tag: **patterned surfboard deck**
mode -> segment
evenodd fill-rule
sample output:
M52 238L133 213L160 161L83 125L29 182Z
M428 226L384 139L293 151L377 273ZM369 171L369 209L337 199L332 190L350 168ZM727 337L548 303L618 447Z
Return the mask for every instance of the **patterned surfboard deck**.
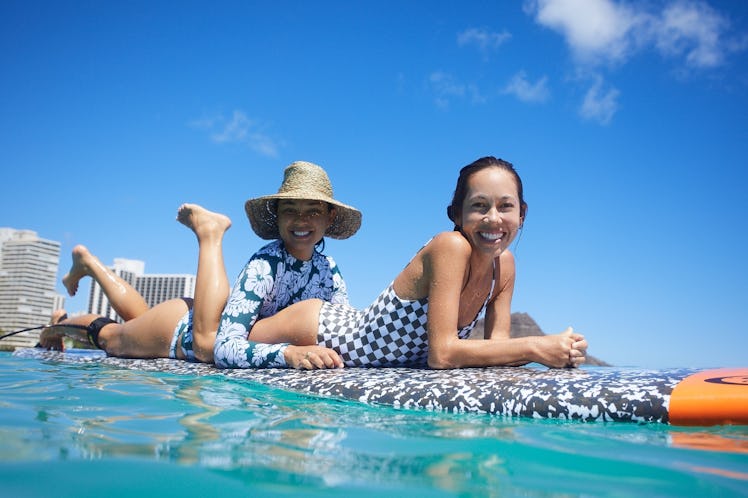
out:
M677 369L655 370L606 367L593 367L577 369L548 369L541 367L502 367L441 370L403 368L357 368L311 371L283 369L221 370L210 365L167 359L139 360L108 357L101 351L72 350L62 353L30 348L15 350L14 356L57 362L95 362L120 368L194 375L219 375L233 380L254 382L267 386L329 398L342 399L406 409L420 409L459 413L482 413L504 417L527 417L587 421L622 421L644 423L672 423L670 406L674 389L685 380L698 374L705 378L697 382L703 385L720 384L713 379L731 379L732 390L727 394L727 405L721 400L699 399L699 388L688 391L690 406L701 407L705 404L726 405L712 409L716 413L703 420L692 416L676 422L686 425L707 425L725 423L748 424L748 385L740 383L740 373L748 379L748 370L720 370L718 376L710 376L700 369Z

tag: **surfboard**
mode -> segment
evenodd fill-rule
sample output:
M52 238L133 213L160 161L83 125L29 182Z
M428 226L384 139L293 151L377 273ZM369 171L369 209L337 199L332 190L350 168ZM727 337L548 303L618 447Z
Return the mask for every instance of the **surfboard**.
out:
M218 369L211 365L168 359L139 360L109 357L102 351L86 350L48 351L31 347L15 350L14 356L57 362L99 363L126 369L196 375L218 375L232 380L253 382L272 387L325 398L340 399L404 409L418 409L457 413L479 413L506 418L521 417L562 420L652 423L693 425L748 424L748 368L706 370L694 369L643 369L608 367L585 367L577 369L548 369L542 366L473 368L442 370L407 368L355 368L309 371L286 369Z

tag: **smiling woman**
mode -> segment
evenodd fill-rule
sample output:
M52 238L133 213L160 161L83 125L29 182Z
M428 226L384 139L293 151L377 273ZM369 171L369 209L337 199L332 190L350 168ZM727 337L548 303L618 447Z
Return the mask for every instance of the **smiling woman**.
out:
M421 249L394 280L366 310L358 311L347 305L313 299L296 304L257 324L252 332L254 340L265 342L286 342L299 345L320 345L335 350L347 366L382 366L427 365L433 368L515 365L537 362L552 367L576 367L585 361L587 344L584 337L569 330L554 336L510 338L510 312L515 276L514 259L508 248L523 223L527 209L520 177L511 163L492 157L484 157L461 169L448 215L455 225L455 231L439 233ZM465 341L479 317L485 313L485 341Z

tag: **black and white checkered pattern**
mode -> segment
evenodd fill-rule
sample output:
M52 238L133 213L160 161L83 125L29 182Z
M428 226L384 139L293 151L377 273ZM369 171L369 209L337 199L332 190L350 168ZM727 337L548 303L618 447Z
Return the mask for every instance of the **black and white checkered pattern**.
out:
M318 344L336 350L341 356L346 366L413 366L426 364L428 355L427 322L428 300L401 300L396 294L391 283L372 305L362 311L357 310L348 305L335 304L327 302L323 303L320 313L318 332ZM485 309L488 300L471 324L458 331L459 338L466 338Z

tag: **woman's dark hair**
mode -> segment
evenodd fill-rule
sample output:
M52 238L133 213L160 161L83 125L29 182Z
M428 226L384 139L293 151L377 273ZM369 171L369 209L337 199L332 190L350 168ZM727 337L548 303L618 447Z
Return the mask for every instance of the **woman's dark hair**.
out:
M523 187L521 179L511 163L491 156L487 156L479 159L464 167L460 171L457 183L451 203L447 208L447 214L450 220L454 222L456 230L461 228L457 226L456 220L461 214L462 205L467 194L467 182L471 175L486 168L493 167L497 167L508 172L514 177L517 188L520 206L520 217L523 222L527 210L527 206L523 196Z

